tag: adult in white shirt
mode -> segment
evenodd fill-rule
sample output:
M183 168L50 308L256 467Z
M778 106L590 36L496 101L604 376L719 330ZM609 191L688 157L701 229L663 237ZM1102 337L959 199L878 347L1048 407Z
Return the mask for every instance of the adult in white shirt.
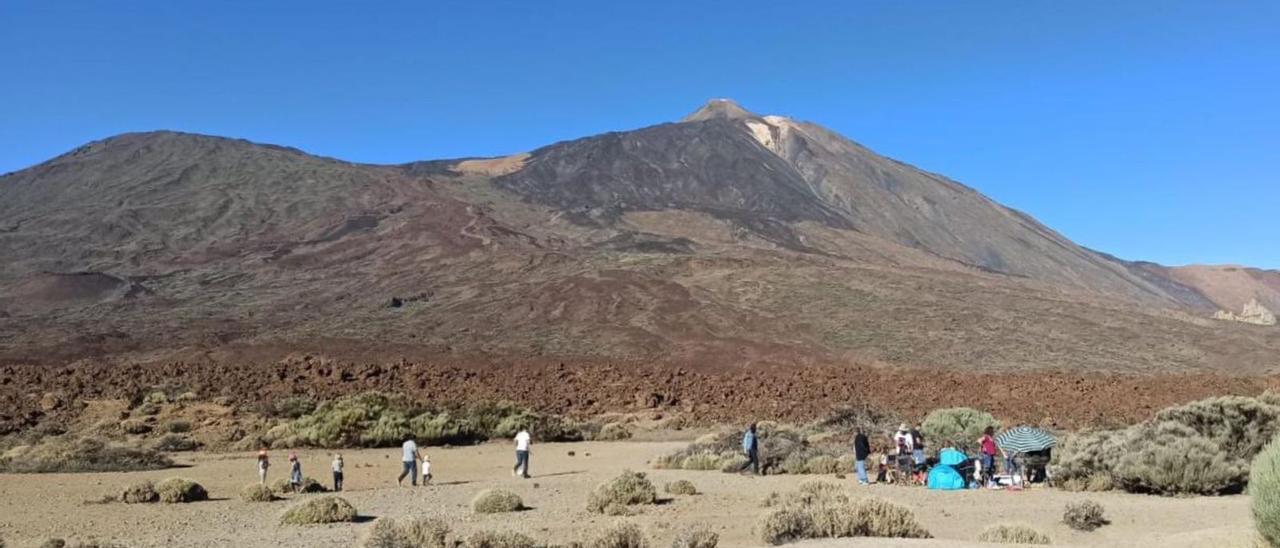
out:
M513 475L517 475L527 479L530 477L529 472L529 449L531 441L531 437L526 428L522 428L515 437L516 451L516 463L513 469Z
M402 471L397 480L398 485L402 485L403 479L408 475L411 479L412 485L417 487L417 464L419 457L418 448L415 441L410 437L407 436L402 446Z

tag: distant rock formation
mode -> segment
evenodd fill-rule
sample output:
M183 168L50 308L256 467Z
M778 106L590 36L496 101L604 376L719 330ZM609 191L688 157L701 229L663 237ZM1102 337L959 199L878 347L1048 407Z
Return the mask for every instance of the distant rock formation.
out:
M1277 324L1276 316L1256 299L1252 299L1244 305L1241 314L1238 315L1230 311L1222 310L1215 313L1213 317L1220 320L1227 320L1269 326L1273 326Z

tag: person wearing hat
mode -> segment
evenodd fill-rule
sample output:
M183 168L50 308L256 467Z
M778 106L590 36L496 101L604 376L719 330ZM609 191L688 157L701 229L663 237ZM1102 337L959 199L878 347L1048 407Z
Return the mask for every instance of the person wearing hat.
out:
M267 448L262 448L258 453L257 459L258 467L258 473L261 485L266 485L266 480L267 472L270 466Z
M911 481L914 474L914 465L912 456L914 443L910 431L909 425L903 422L894 436L894 440L896 448L896 463L900 477L906 481Z

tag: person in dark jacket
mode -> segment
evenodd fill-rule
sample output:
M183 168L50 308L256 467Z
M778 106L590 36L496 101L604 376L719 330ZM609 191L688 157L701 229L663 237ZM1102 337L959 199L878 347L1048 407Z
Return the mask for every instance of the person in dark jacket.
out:
M858 428L855 436L853 442L855 457L855 470L859 484L864 485L869 484L866 466L866 460L869 456L871 451L868 438L862 428Z
M758 446L757 425L753 422L749 426L744 435L742 443L744 453L749 460L741 466L739 472L745 471L748 467L752 468L752 474L759 475L759 459Z

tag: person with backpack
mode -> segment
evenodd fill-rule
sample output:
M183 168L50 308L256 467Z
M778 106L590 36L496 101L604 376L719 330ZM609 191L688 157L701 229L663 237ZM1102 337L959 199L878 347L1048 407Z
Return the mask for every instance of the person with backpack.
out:
M977 441L980 447L982 482L984 486L990 487L994 478L995 458L998 451L994 438L994 427L989 426L984 429L983 436Z
M754 475L759 475L759 459L758 446L757 425L753 422L749 426L743 436L742 445L743 451L748 460L743 464L739 470L740 473L750 467Z
M853 446L855 457L855 471L860 485L869 485L866 462L871 453L869 441L863 429L859 427L856 432L853 442Z

